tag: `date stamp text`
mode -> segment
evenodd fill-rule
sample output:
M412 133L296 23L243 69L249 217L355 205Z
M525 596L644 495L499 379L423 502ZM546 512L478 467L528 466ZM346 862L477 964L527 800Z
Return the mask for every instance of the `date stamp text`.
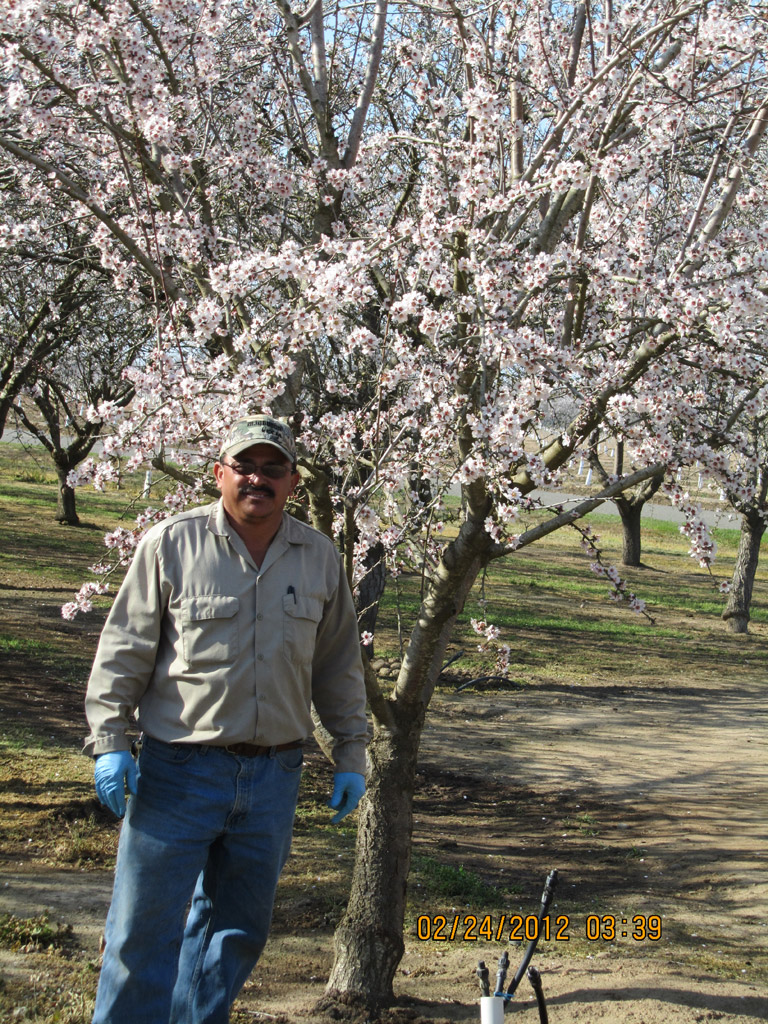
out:
M638 942L647 941L655 942L662 938L662 920L659 914L637 914L627 917L612 915L588 915L583 920L566 915L545 917L541 921L536 915L506 914L480 916L471 914L419 915L416 924L417 939L421 941L471 942L476 941L516 942L540 940L544 941L567 942L573 937L593 941L608 942L623 938Z

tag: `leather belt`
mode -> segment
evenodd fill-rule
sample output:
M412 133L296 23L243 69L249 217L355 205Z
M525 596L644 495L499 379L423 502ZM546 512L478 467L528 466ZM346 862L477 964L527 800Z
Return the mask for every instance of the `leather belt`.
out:
M237 756L249 757L264 756L271 756L277 752L288 750L301 748L303 744L302 740L298 740L271 746L265 745L258 745L245 742L230 744L219 748Z

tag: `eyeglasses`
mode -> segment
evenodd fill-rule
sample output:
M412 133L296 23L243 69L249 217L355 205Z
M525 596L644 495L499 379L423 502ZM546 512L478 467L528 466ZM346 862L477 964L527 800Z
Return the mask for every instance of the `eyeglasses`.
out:
M259 474L269 479L275 480L284 478L291 470L290 466L284 463L269 463L258 465L251 462L224 462L222 459L222 464L233 470L234 473L241 476L248 477Z

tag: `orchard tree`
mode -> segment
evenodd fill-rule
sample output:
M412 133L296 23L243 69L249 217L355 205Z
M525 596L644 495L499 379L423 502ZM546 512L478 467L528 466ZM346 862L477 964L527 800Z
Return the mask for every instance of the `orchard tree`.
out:
M424 597L406 638L399 677L389 685L365 664L373 733L349 906L336 934L336 957L329 985L374 1006L389 1001L400 956L412 829L412 799L421 731L454 626L482 569L627 489L684 465L715 465L723 434L765 371L765 341L755 325L766 316L768 193L760 155L768 125L765 67L766 23L750 0L578 3L366 2L353 5L321 0L296 10L286 0L15 0L0 13L6 104L0 118L0 148L9 167L23 170L32 204L54 195L71 203L128 303L150 287L161 340L146 365L129 372L136 396L129 410L102 409L115 432L104 458L83 474L99 482L110 477L112 454L129 453L129 465L166 465L179 482L162 509L145 514L136 530L110 535L118 558L128 558L145 524L196 499L222 433L235 417L259 408L289 418L298 436L310 520L340 543L370 641L377 598L393 575L417 572ZM538 485L556 486L569 461L585 453L596 429L626 444L622 472L574 509L528 531L515 523L526 496ZM726 373L734 383L734 406L713 429L707 391ZM713 548L683 493L671 486L668 496L688 511L693 552L708 564ZM566 398L575 411L566 429L550 431L543 410ZM473 622L480 643L508 657L497 629L485 618ZM463 498L456 530L447 536L445 493L458 485ZM615 596L643 609L614 571L597 562ZM87 587L67 613L88 605Z
M99 440L105 425L105 408L115 412L125 409L135 395L132 383L124 377L125 368L133 363L146 341L147 323L133 324L131 315L97 290L90 295L90 301L79 306L79 316L64 321L59 317L56 325L57 343L54 351L37 370L34 380L22 390L11 409L19 425L35 438L48 453L54 465L58 480L56 519L68 525L79 525L75 489L71 477Z
M741 518L739 542L735 567L728 594L727 604L722 616L732 633L747 633L755 578L759 560L761 542L766 529L768 478L766 471L768 467L762 465L758 470L755 490L749 502L735 504Z
M732 578L730 585L721 584L721 590L729 595L722 615L730 632L747 634L756 573L759 561L761 544L768 522L768 437L766 430L768 415L764 402L765 396L761 393L750 403L741 434L732 450L724 452L718 472L713 475L713 480L721 489L721 497L741 517L738 550Z
M711 481L722 488L730 485L733 489L728 496L738 511L743 511L736 494L744 495L744 476L723 475L723 467L728 465L728 453L733 451L738 462L745 462L744 453L755 447L741 429L741 419L749 420L749 410L762 407L762 387L749 384L754 378L752 370L762 379L762 371L753 368L733 374L737 381L738 401L730 384L724 390L719 385L720 374L716 374L706 395L698 386L692 401L701 403L703 397L707 408L700 409L699 431L705 431L708 421L712 430L706 440L708 455L706 472L697 472L701 483ZM632 488L626 487L612 499L618 511L622 524L622 566L642 567L642 515L645 505L659 492L676 496L675 502L685 514L683 532L690 533L692 529L701 530L698 510L675 483L683 474L679 468L674 479L665 480L665 471L661 470ZM587 463L604 486L623 478L625 463L632 458L622 437L613 437L601 446L597 430L590 440ZM684 439L686 423L673 421L667 425L678 443ZM636 418L636 426L641 426L648 417L642 414ZM754 467L754 458L748 458L749 465ZM711 560L705 559L709 569Z
M47 217L51 208L34 210L32 205L21 196L21 175L7 168L0 176L0 210L2 217L0 228L0 435L5 428L10 411L21 392L34 383L40 371L71 340L56 326L77 316L82 300L82 284L87 275L88 263L82 241L68 224L62 224L62 215ZM64 214L65 219L71 217L71 209ZM27 240L29 235L36 236L30 244Z
M28 384L34 381L37 372L58 345L57 334L44 326L50 315L52 300L55 306L58 293L68 294L76 275L64 279L51 298L34 296L37 308L33 310L25 310L29 315L12 325L9 321L15 319L8 296L9 289L4 282L0 282L0 317L3 323L3 330L0 336L0 435L4 430L11 410L19 395Z
M57 520L72 525L78 525L75 491L68 478L97 443L105 422L95 409L111 402L117 409L126 407L133 396L133 384L122 375L152 340L152 320L137 302L124 303L112 283L112 273L102 265L97 252L72 216L72 211L59 201L23 208L19 176L6 173L1 195L5 231L0 233L0 351L2 386L0 393L0 428L10 419L39 442L51 457L58 477Z
M664 470L645 480L635 488L626 488L612 499L622 522L622 565L636 568L642 566L642 514L645 506L658 492L664 480ZM612 438L601 454L599 434L595 434L589 446L588 465L598 476L604 486L610 483L611 479L622 478L626 456L624 439Z

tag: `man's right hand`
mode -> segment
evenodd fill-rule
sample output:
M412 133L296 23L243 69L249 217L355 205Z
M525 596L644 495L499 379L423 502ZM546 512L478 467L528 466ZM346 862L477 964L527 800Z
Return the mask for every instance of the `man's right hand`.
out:
M99 800L119 817L123 818L126 808L125 791L126 787L131 794L136 795L137 789L137 773L135 761L128 750L102 753L96 757L94 777L96 792Z

